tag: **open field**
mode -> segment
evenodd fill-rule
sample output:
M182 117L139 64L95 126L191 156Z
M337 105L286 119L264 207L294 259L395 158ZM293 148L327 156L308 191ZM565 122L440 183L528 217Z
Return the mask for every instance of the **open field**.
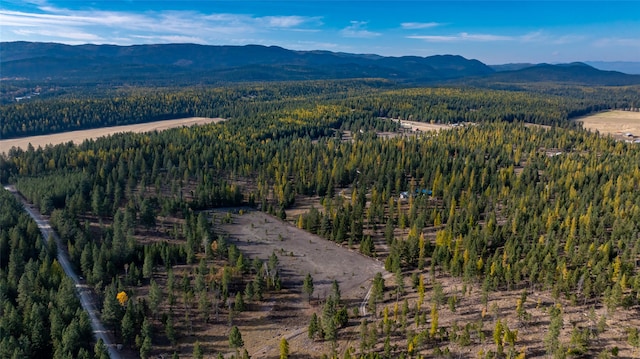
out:
M275 252L279 259L284 272L283 283L289 288L297 286L301 289L303 280L308 272L314 277L315 295L324 298L329 294L333 280L338 280L344 298L363 299L369 287L370 281L377 272L385 272L382 263L374 259L362 255L356 251L339 246L334 243L295 227L288 223L262 212L250 211L240 215L233 215L233 224L221 224L216 228L229 235L230 241L251 258L258 258L267 261L271 253Z
M450 129L457 125L445 124L440 124L424 122L413 121L394 119L384 118L400 124L399 130L395 132L377 132L378 136L384 138L393 138L405 134L418 134L424 132L437 132L441 130Z
M118 133L129 132L139 133L164 130L177 127L199 125L224 121L222 118L213 118L194 117L190 118L168 120L128 125L67 132L48 135L34 136L12 139L0 140L0 153L6 153L14 146L19 148L26 149L30 143L36 148L48 145L55 145L71 141L77 144L81 143L87 139L95 139L100 137Z
M241 215L234 214L232 224L217 224L216 229L229 235L230 242L236 244L240 250L251 258L259 258L266 261L273 251L279 258L283 284L289 294L275 296L263 309L262 313L254 313L265 320L259 325L253 324L249 326L238 323L245 338L246 346L253 358L277 357L279 340L283 337L288 338L293 352L299 355L308 355L313 358L327 352L326 343L310 341L306 332L313 308L317 306L330 292L333 279L339 283L343 301L348 305L350 314L353 308L360 306L371 285L371 281L377 272L385 273L382 263L297 228L286 222L262 212L250 211ZM311 307L307 302L306 295L301 293L303 279L308 272L312 275L315 288Z
M424 132L429 131L439 131L443 129L447 129L455 127L449 124L442 124L422 122L403 120L399 120L393 119L394 123L399 121L402 128L410 129L410 130L415 132L420 131Z
M617 139L624 139L629 140L635 138L640 138L640 112L625 111L621 111L612 111L602 112L597 114L576 119L577 122L581 122L584 128L593 131L597 131L601 134L606 135L611 135ZM624 136L629 133L633 136Z

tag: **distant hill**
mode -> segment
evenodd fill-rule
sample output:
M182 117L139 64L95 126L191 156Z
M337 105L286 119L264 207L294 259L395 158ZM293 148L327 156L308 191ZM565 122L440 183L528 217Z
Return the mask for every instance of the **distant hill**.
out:
M48 78L71 79L87 75L102 78L119 77L125 72L129 78L145 79L160 74L165 77L192 77L211 81L252 80L312 79L379 77L412 82L425 82L490 74L493 70L477 60L469 60L460 56L444 55L425 57L386 57L375 55L339 53L324 51L294 51L274 46L247 45L243 46L210 46L190 44L137 45L133 46L95 45L82 45L74 46L51 43L5 42L0 44L2 53L1 68L3 78L27 78L35 80Z
M520 70L529 67L535 66L537 64L527 63L508 63L510 64L490 65L488 66L497 72L512 71Z
M584 63L601 70L614 71L622 72L628 74L640 74L640 61L636 62L621 62L623 61L615 62L593 61L588 61Z
M355 54L325 51L294 51L275 46L248 45L244 46L216 46L189 44L168 44L121 46L109 45L68 45L53 43L16 42L1 42L0 47L0 78L11 79L46 80L75 83L148 84L186 84L249 81L276 81L322 79L369 78L384 78L407 84L428 84L454 81L465 84L482 86L489 83L546 82L560 82L591 85L617 85L640 84L640 76L629 75L613 71L601 71L583 63L560 65L538 64L512 64L488 66L481 62L454 55L388 57L371 54Z
M635 85L640 84L640 75L631 75L615 71L606 71L600 70L581 62L565 64L541 64L526 66L523 64L519 66L515 64L501 68L492 74L485 76L468 80L469 84L477 85L504 84L541 83L558 83L595 86L612 86ZM514 69L509 71L503 70L510 67Z

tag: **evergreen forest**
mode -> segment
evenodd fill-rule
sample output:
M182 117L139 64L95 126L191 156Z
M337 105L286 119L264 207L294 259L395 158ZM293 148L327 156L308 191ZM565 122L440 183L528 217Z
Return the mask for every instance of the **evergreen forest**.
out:
M283 296L296 295L306 306L303 336L276 338L281 357L307 357L382 358L458 357L507 358L544 357L562 358L640 356L640 146L584 130L574 118L606 110L638 111L640 87L587 87L551 84L505 89L442 87L401 88L386 80L341 80L235 84L222 87L126 88L89 95L69 94L0 106L2 139L193 116L226 118L221 123L140 134L129 133L41 148L13 148L0 156L0 183L12 185L50 221L66 248L42 240L38 228L8 191L0 191L0 358L101 358L107 355L103 345L92 340L91 327L56 259L56 250L66 250L75 268L100 298L101 319L128 355L146 358L167 353L176 357L262 357L250 333L249 313L258 313ZM325 293L314 292L313 272L298 284L286 279L290 271L282 264L285 250L256 257L243 252L221 227L254 210L383 263L384 269L367 283L372 289L366 303L367 314L341 293L338 278ZM447 125L438 131L409 131L402 121ZM321 348L313 353L299 351L304 346Z

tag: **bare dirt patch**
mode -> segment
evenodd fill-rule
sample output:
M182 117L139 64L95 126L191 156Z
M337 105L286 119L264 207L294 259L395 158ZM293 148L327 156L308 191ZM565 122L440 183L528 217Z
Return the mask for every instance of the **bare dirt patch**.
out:
M591 131L597 131L601 134L606 135L610 135L619 140L632 140L640 138L640 112L626 111L616 110L618 111L611 111L603 112L593 115L577 119L575 121L582 123L583 127Z
M363 299L369 288L369 282L377 272L385 272L382 262L362 255L356 251L343 247L298 228L286 222L258 211L249 211L242 215L232 214L233 222L230 224L220 224L216 228L229 235L230 242L234 243L240 250L251 258L259 258L266 261L271 254L275 252L284 271L284 283L286 287L298 286L301 290L303 280L307 273L311 274L314 280L315 290L314 297L325 298L330 292L331 284L334 279L338 281L344 298Z
M139 133L155 131L161 131L172 128L187 126L199 125L224 121L222 118L213 118L194 117L190 118L167 120L121 126L107 127L95 129L74 131L47 135L25 137L14 139L0 140L0 153L6 153L14 146L18 148L26 149L30 144L36 148L48 145L55 145L63 143L72 142L79 144L88 139L95 139L101 137L118 133L129 132Z
M263 320L239 321L238 325L245 339L245 346L253 358L273 357L278 355L278 343L282 337L287 338L295 355L306 355L316 357L328 352L328 343L309 340L306 332L311 314L321 310L320 304L331 291L332 282L336 280L340 287L342 300L351 312L353 308L359 307L370 288L372 279L377 272L386 273L382 263L348 248L340 246L300 229L284 221L261 212L250 211L243 214L233 214L231 224L216 223L216 230L224 233L229 236L229 241L235 245L250 258L259 258L266 261L272 253L276 253L280 263L283 284L289 294L271 297L271 302L257 316L262 315ZM306 295L301 292L303 280L308 272L313 276L315 291L310 305L307 301ZM216 211L216 217L226 216L227 211ZM349 325L356 325L356 319Z

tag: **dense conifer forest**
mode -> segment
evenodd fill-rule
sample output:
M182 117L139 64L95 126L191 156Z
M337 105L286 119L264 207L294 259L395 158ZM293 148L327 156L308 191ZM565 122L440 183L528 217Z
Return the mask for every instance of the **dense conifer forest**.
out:
M308 336L315 342L335 343L341 330L360 333L341 353L345 357L454 357L472 344L486 348L467 357L572 357L608 355L612 350L597 343L605 329L575 324L569 340L558 340L565 304L605 309L604 320L613 323L616 311L640 309L640 146L585 131L571 119L600 110L637 108L640 98L640 87L587 88L552 85L517 91L464 88L396 88L382 80L345 80L239 85L222 88L128 89L96 97L68 96L0 106L3 138L189 116L224 117L223 123L140 134L119 134L82 143L12 150L0 157L0 183L11 183L49 219L65 243L75 267L103 299L102 319L125 346L147 358L156 346L171 348L176 354L199 357L203 338L185 350L185 339L194 333L192 322L211 323L230 321L229 347L210 354L249 355L233 318L243 311L257 311L263 298L284 290L276 252L266 262L244 255L217 230L217 224L231 219L210 214L213 208L256 209L289 221L311 233L383 261L390 278L375 277L368 308L376 315L361 319L341 298L337 283L309 322ZM9 194L2 193L0 240L2 357L88 357L103 355L89 343L67 339L72 334L86 339L87 322L49 248L40 245L39 233ZM519 323L510 323L497 312L485 320L439 324L438 316L455 312L458 301L471 294L466 288L480 287L484 310L492 311L486 298L506 290L522 293L512 310ZM531 355L517 337L536 321L526 309L527 296L545 292L555 301L546 310L550 318L544 352ZM400 123L405 120L456 125L438 132L407 133ZM638 327L615 321L623 335L618 342L639 352ZM443 273L459 279L466 289L444 295L436 277ZM294 219L285 214L302 198L317 198L319 204ZM50 328L50 337L34 338L34 325ZM138 238L149 231L165 239L146 243ZM313 296L312 278L296 289ZM291 350L284 337L279 350ZM130 296L119 302L122 291Z
M106 352L101 345L92 341L92 333L87 314L81 308L72 282L65 275L56 259L57 248L52 241L43 246L43 240L36 224L22 209L22 205L8 192L3 190L0 194L1 203L0 212L0 278L0 356L4 358L105 358Z

